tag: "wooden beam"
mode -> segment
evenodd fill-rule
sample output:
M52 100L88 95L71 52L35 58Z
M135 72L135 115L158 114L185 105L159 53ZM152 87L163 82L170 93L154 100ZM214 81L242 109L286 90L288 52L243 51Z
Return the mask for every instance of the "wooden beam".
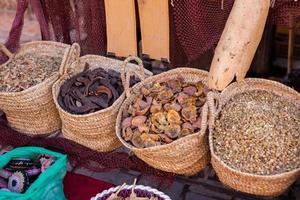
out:
M135 5L134 0L105 0L106 25L107 31L107 52L113 53L117 56L124 57L131 55L137 55L137 49L136 26L136 22Z
M140 21L142 40L142 50L143 54L147 54L150 58L159 60L166 59L168 62L169 60L169 9L168 0L138 0L138 4Z

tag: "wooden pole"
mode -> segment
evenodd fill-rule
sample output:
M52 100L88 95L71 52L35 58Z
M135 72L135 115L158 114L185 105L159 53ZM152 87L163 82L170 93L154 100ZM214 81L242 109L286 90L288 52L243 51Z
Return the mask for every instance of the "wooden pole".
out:
M294 28L291 24L289 27L288 36L288 59L287 74L290 74L293 68L293 55L294 39ZM290 15L290 21L292 20Z

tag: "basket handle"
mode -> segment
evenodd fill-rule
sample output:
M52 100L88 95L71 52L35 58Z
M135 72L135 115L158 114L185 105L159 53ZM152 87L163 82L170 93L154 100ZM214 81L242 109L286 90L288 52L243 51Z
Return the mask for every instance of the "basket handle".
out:
M62 76L67 73L68 70L72 63L78 60L80 56L80 47L78 43L73 43L65 52L63 59L62 64L59 70L59 75Z
M2 43L0 43L0 49L10 60L12 58L14 54L10 52L10 50Z
M143 63L141 59L137 57L133 56L128 56L124 61L122 66L121 75L122 82L126 96L127 97L131 96L130 95L130 77L135 74L136 75L143 81L145 78L145 73ZM136 72L132 70L128 70L128 72L126 72L126 67L129 62L133 60L136 61L138 64L139 68L139 72Z
M215 124L215 119L221 108L219 107L218 106L220 95L220 94L216 92L210 91L207 95L207 100L209 112L209 122L208 120L209 128L212 129L213 129Z

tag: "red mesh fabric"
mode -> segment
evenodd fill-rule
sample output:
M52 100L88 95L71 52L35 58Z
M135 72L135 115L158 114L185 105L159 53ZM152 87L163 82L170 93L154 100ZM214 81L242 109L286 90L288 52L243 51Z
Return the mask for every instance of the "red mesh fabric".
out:
M48 30L50 31L51 39L54 40L70 44L74 42L78 42L80 44L83 54L95 54L106 55L106 28L105 19L104 0L41 0L43 11L45 15L46 19L48 23Z
M293 27L295 24L300 22L300 1L288 0L280 0L282 1L277 0L275 3L275 7L270 10L270 14L272 18L272 23L279 25L287 26L289 27Z
M192 0L173 0L174 6L170 6L171 25L170 34L171 38L174 37L171 41L171 58L172 62L175 66L186 65L198 59L206 51L215 47L220 37L233 4L235 0L224 0L223 10L221 7L221 0L206 1ZM300 21L300 1L295 2L291 0L277 0L275 3L273 8L270 8L270 14L271 22L276 24L288 26ZM181 61L185 61L176 57L179 55L186 55L185 64Z
M187 0L174 0L174 5L171 11L173 16L174 30L179 43L187 57L187 61L190 62L198 58L202 54L209 49L210 49L217 43L219 39L232 6L233 0L225 0L224 9L221 9L221 1L209 1ZM174 62L175 66L179 63ZM174 51L176 52L176 48Z

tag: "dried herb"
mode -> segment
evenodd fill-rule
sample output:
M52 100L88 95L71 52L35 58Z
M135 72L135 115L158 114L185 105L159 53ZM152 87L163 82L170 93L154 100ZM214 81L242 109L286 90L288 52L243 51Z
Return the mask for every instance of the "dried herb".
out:
M29 53L13 58L13 60L6 65L0 67L0 92L19 92L31 87L40 83L51 76L58 71L60 65L63 57L55 57L47 55L42 55L36 54Z
M82 72L74 76L65 82L61 87L60 92L58 98L58 102L63 109L73 114L85 114L95 112L108 107L112 105L119 97L123 92L123 87L119 72L110 69L106 71L102 68L98 68L93 70L88 69L90 64L86 63L85 68ZM131 86L132 85L140 81L132 76L130 82Z
M220 117L216 122L216 124L213 141L215 152L225 163L237 170L250 173L264 175L271 175L286 172L300 167L300 106L284 99L270 92L264 91L252 91L236 95L225 105Z
M182 77L177 78L179 79L161 80L151 85L145 86L140 89L141 94L137 98L129 107L123 115L122 128L122 136L125 141L129 142L136 147L142 148L166 144L170 143L177 139L200 131L201 125L201 108L204 104L206 100L206 96L209 90L200 80L198 83L188 83L184 82Z

